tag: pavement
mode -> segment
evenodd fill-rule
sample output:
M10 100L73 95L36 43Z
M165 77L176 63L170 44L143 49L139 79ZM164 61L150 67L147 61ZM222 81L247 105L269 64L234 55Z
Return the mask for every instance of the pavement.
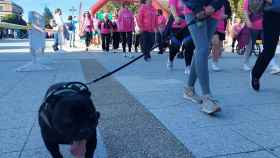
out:
M136 158L166 158L186 158L190 157L205 158L280 158L280 115L279 96L280 98L279 76L265 73L261 81L261 92L254 92L249 86L249 73L241 70L242 57L235 54L225 53L220 64L224 71L218 72L210 71L211 91L221 104L222 112L215 116L208 116L200 112L200 107L183 99L183 89L188 77L184 73L184 60L176 59L174 71L167 71L166 66L167 55L153 55L150 63L141 59L135 63L110 77L90 86L96 107L102 113L99 127L98 146L95 157L102 158ZM44 57L50 59L47 65L55 69L51 71L32 72L26 73L14 71L31 59L30 54L13 50L0 53L0 70L1 74L0 107L0 158L44 158L49 156L41 141L37 120L37 111L46 90L51 84L62 81L88 81L114 69L118 66L129 61L129 58L124 58L121 54L103 53L94 50L89 53L82 52L46 53ZM62 152L69 157L68 146L64 146ZM10 45L21 45L9 40ZM199 84L195 89L201 94ZM251 65L257 58L251 57ZM0 49L6 45L1 42Z

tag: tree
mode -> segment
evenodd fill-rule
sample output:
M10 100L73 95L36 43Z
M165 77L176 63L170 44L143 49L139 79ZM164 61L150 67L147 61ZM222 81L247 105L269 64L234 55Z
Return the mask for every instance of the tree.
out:
M23 20L22 17L15 14L7 14L9 15L4 15L6 16L2 17L2 21L4 22L16 24L21 25L25 25L26 26L27 25L26 21Z
M48 25L49 24L51 19L53 19L53 17L52 13L48 7L46 6L45 6L43 15L45 19L45 24Z
M244 15L243 10L243 0L230 0L230 3L232 7L233 12L234 12L237 17L243 19Z

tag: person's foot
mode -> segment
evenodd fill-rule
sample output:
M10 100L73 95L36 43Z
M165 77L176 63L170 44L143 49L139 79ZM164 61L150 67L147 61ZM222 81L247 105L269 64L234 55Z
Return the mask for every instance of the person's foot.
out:
M279 66L272 66L271 69L270 73L273 75L276 75L280 73L280 69Z
M88 52L88 48L87 47L85 51Z
M184 74L186 75L189 75L190 73L190 66L188 66L186 67L185 68Z
M173 68L173 61L170 61L168 58L167 64L167 68L168 70L172 70Z
M247 64L243 64L243 70L246 71L250 71L251 69L251 67Z
M260 89L260 83L259 79L258 79L252 75L252 71L250 74L251 86L255 91L259 91Z
M132 58L134 58L134 55L131 53L129 53L129 57Z
M163 54L163 51L159 51L158 54Z
M221 111L221 109L218 104L218 101L213 98L213 97L209 95L205 95L204 97L203 95L203 102L202 106L201 111L209 115L212 115L216 113Z
M150 59L149 58L145 56L144 59L146 62L150 61Z
M212 65L212 70L215 71L221 71L221 68L217 65L218 64L213 62Z
M128 57L126 52L122 52L124 53L124 57Z
M188 100L194 103L201 104L202 104L202 100L196 93L193 87L188 87L184 89L184 92L183 97Z

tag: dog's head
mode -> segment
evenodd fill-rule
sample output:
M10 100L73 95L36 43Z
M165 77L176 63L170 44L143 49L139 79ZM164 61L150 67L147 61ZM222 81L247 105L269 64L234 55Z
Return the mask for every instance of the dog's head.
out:
M77 94L70 97L64 97L59 100L53 110L53 112L51 120L52 124L56 130L68 140L75 141L83 140L91 137L95 135L99 117L101 115L95 109L91 99L90 98L83 95Z
M55 130L61 135L68 141L71 142L83 140L90 138L96 135L96 129L100 115L96 110L92 101L90 97L90 93L85 85L83 88L81 88L75 84L63 83L53 85L48 91L47 94L46 101L49 105L47 110L50 114L50 122Z

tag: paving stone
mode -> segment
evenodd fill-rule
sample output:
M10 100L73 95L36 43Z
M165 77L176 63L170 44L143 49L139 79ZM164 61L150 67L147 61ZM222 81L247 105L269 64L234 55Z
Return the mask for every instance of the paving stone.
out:
M19 154L19 152L9 152L7 153L0 153L0 157L3 158L18 158Z
M253 123L247 124L242 124L234 126L232 126L232 129L237 132L244 136L248 139L264 147L269 148L277 146L280 146L280 133L278 132L280 129L279 120L271 120L269 121L258 121Z
M175 131L173 130L174 135L185 144L186 147L191 149L195 157L209 157L217 155L222 155L227 154L244 152L257 150L261 149L261 147L253 143L230 129L225 127L221 127L217 128L209 127L211 128L203 128L191 130L181 130Z
M269 152L265 151L258 151L256 152L252 152L239 154L235 154L227 156L215 157L216 158L278 158Z
M28 129L24 128L20 128L18 129L14 129L0 130L0 140L1 144L0 149L0 153L6 152L4 153L19 151L21 150L27 137L28 133Z

